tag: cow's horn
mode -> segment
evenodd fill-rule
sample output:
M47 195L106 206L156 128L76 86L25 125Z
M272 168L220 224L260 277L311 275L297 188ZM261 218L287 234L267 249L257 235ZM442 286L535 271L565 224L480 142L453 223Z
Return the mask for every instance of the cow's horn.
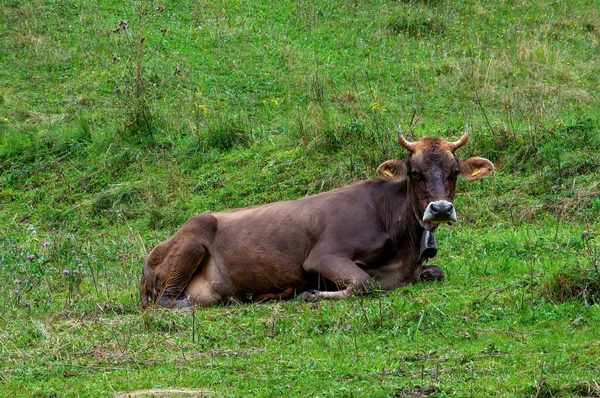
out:
M453 152L455 151L462 146L468 141L468 130L469 132L468 124L467 124L464 132L460 139L450 144L453 148Z
M398 142L399 144L410 152L414 152L414 144L410 142L409 142L403 137L402 132L401 126L399 124L398 129Z

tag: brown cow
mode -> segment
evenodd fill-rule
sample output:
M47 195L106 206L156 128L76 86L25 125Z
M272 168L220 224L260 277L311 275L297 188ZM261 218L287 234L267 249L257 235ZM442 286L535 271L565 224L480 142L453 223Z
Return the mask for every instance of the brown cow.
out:
M493 171L494 167L489 160L477 157L462 161L455 156L455 151L467 142L467 131L457 142L448 142L440 138L425 138L413 143L406 141L399 130L398 141L410 154L404 161L388 160L377 168L378 179L362 181L334 190L298 199L215 213L207 212L192 217L170 238L155 247L145 261L140 282L141 309L146 308L151 300L167 307L178 308L200 305L206 306L229 300L254 301L300 297L308 300L345 298L356 292L364 292L374 285L384 289L392 289L422 279L443 279L443 272L440 267L423 265L424 259L421 255L421 238L427 240L440 223L457 221L453 202L458 174L470 180L479 179Z

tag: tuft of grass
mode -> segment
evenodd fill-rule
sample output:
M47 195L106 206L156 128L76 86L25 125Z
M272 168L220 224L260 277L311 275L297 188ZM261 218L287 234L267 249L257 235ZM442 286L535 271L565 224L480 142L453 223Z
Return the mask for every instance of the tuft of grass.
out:
M588 261L553 274L546 288L546 295L551 298L559 302L563 302L567 300L574 299L582 302L586 305L592 305L600 302L600 251L594 237L588 231L584 231L582 239L582 249Z
M424 9L420 9L414 12L402 13L390 18L386 26L390 33L391 34L405 36L415 39L427 39L436 36L442 36L446 34L446 24L443 19L428 13L423 13Z
M213 148L222 151L227 151L237 146L243 147L249 145L255 138L255 134L252 128L251 122L244 114L224 117L218 117L211 120L203 140L203 146L205 150Z
M566 270L562 272L554 274L546 293L548 297L559 302L563 302L567 300L574 299L578 300L588 305L592 305L598 303L600 299L600 277L595 269L584 269L576 267L576 268Z

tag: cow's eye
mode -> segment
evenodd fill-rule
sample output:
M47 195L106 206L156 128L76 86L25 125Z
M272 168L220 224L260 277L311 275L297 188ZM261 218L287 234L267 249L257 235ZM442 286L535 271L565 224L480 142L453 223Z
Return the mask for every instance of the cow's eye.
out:
M411 171L410 174L411 179L416 180L420 180L418 181L424 180L424 177L422 173L418 171Z
M457 179L459 174L460 174L460 172L459 170L456 170L452 171L449 177L450 180L455 180Z

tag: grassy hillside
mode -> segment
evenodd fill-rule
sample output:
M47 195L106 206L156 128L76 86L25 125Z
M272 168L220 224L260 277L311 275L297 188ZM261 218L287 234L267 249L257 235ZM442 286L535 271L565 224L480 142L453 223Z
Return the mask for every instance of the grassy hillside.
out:
M150 1L6 0L0 4L0 275L5 288L0 290L0 396L108 396L122 392L155 389L154 395L276 396L600 396L598 324L600 320L599 172L600 168L600 62L600 9L596 1L320 1ZM472 137L459 156L485 156L496 164L495 176L475 183L459 182L456 204L461 222L436 233L440 251L435 263L445 268L447 280L339 302L290 302L224 306L187 313L160 310L137 312L137 282L146 253L193 214L301 197L375 175L374 170L384 160L406 156L394 141L398 122L412 139L432 135L456 140L468 122Z

